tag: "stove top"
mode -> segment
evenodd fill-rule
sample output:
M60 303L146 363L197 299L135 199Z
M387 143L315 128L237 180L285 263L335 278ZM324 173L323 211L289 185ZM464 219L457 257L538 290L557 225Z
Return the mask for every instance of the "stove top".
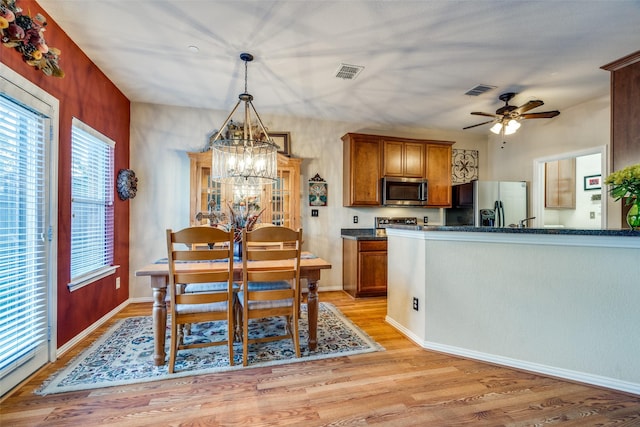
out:
M404 225L417 225L417 217L375 217L375 228L378 229L386 228L386 226L395 224Z

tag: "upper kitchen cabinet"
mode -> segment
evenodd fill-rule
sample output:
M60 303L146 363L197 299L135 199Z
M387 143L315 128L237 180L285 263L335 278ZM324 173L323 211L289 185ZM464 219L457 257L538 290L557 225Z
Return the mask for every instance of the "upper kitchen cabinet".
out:
M343 144L343 206L380 206L382 202L381 192L382 144L380 137L372 135L354 134L350 133L342 136Z
M612 161L613 171L615 171L640 162L640 122L638 118L640 114L640 50L601 67L611 72L611 131Z
M545 208L568 209L575 209L576 205L576 158L570 158L545 163Z
M452 165L452 142L434 142L426 144L426 177L428 181L428 206L433 207L451 207L452 200L451 197L452 173L451 169Z
M612 172L640 162L640 121L636 118L640 117L640 51L633 53L601 67L611 72L611 136ZM622 202L621 223L626 228L626 215L631 206Z
M383 176L420 178L425 178L425 144L412 142L385 139L383 142Z
M397 177L424 178L428 180L428 207L451 207L451 155L453 142L446 141L423 140L350 133L342 137L344 145L344 171L343 206L382 206L381 185L381 178L385 176Z
M286 226L295 229L301 227L300 210L300 167L302 159L285 156L279 153L277 158L278 178L272 185L263 187L258 205L264 208L260 218L260 222ZM227 203L233 203L233 188L227 185L223 185L211 179L212 151L187 153L190 159L190 226L209 224L209 212L227 212Z

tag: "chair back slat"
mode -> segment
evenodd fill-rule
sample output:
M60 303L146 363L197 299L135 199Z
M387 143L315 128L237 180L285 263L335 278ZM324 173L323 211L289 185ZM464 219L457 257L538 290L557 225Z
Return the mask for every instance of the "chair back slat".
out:
M283 260L290 259L295 260L297 255L298 249L265 249L258 247L249 247L247 252L249 261L268 260Z
M201 272L193 272L177 273L173 276L176 284L191 284L196 283L219 282L223 282L228 281L229 275L228 271L219 271L215 272L207 271Z
M292 269L285 270L280 270L258 271L247 271L247 280L250 282L271 282L287 280L292 280L296 279L297 274L296 270Z
M208 292L204 293L198 293L180 294L176 296L176 300L177 304L207 304L219 302L228 301L228 296L227 298L226 292Z
M177 261L204 261L209 260L214 261L228 259L229 249L227 248L215 248L213 249L206 249L184 250L177 250L173 252L173 259Z
M250 291L249 290L248 297L249 301L264 301L279 300L290 299L295 297L295 291L292 289L281 289L277 290Z

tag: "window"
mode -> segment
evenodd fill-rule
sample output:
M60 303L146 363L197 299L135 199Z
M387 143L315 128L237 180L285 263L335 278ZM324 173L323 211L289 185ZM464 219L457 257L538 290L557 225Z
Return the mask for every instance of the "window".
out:
M116 269L113 265L114 191L113 185L114 167L114 151L115 143L106 137L74 118L72 126L72 162L71 166L72 206L71 271L70 289L75 290L111 273Z

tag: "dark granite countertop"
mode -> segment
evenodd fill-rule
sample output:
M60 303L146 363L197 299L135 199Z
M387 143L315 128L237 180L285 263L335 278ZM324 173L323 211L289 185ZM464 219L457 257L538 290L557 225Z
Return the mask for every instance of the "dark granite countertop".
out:
M366 228L358 228L356 229L341 229L341 236L343 239L358 240L379 240L386 241L387 239L386 235L382 236L376 235L376 229L374 228L364 229Z
M600 230L596 229L580 229L558 228L520 228L506 227L502 228L488 227L460 226L417 226L395 225L391 225L387 228L406 229L420 231L442 231L465 232L511 233L514 234L534 234L557 235L574 235L597 236L619 236L640 237L640 230L619 229L615 230L611 229Z

